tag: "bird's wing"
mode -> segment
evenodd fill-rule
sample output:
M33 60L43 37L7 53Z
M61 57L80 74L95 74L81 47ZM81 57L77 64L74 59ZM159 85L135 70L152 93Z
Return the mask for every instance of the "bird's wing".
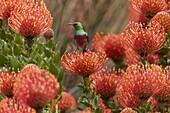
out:
M89 44L89 37L84 27L83 28L83 29L86 33L87 41Z
M87 34L86 38L87 36L87 41L89 44L89 36Z

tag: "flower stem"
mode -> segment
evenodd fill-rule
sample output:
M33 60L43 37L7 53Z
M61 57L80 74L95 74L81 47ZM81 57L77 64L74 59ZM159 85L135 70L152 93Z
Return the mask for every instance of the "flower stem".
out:
M26 40L29 48L33 47L32 46L33 41L33 37L25 37Z
M37 108L36 111L36 113L43 113L42 110L43 112L43 108Z
M88 77L83 77L85 87L88 87L88 81L89 83L88 78Z

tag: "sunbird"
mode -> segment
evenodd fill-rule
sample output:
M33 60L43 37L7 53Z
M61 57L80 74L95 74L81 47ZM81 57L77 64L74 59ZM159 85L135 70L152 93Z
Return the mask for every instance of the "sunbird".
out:
M82 26L81 22L74 22L72 23L68 23L68 25L73 25L75 29L75 32L74 39L76 43L77 48L76 49L74 52L75 52L79 49L82 49L83 51L83 53L87 51L87 47L89 42L89 38L87 33L84 29L83 24Z

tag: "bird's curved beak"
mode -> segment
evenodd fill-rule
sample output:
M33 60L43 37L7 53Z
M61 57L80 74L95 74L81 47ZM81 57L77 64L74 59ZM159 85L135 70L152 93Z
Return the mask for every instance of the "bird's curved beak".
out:
M69 23L66 25L76 25L76 23L74 22L73 23Z
M74 25L74 23L69 23L66 25Z

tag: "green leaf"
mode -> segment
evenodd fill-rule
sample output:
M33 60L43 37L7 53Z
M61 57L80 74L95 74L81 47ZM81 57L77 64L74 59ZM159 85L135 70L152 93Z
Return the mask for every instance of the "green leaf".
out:
M2 49L3 43L1 39L0 42L0 51Z
M48 58L53 56L52 55L52 54L49 48L45 48L45 51L44 49L45 54Z
M22 45L24 41L23 40L23 36L22 38L19 34L15 34L17 35L14 37L14 42L21 45L21 43Z
M38 63L39 65L41 61L42 63L42 57L38 54L37 53L33 59L37 62L40 62Z
M0 37L1 39L5 39L6 37L5 31L2 30L0 33Z
M168 53L170 50L170 48L161 48L159 52L160 53Z
M96 96L94 92L92 90L90 93L92 99L94 99Z
M9 43L8 45L8 55L13 55L13 45L12 47Z
M11 41L15 40L14 39L14 36L10 34L7 34L6 37L7 38Z
M61 100L62 99L62 95L60 95L57 99L57 101Z
M60 88L58 94L59 95L61 95L62 91L62 85L60 83Z
M91 107L92 108L93 107L89 102L85 101L81 101L81 103L85 105L87 107Z
M1 19L0 23L0 27L4 26L3 25L3 21Z
M53 64L51 64L49 68L49 71L57 77L58 77L59 72L57 67Z
M60 68L58 76L58 80L60 83L63 79L64 71L65 70L61 69Z
M52 39L50 39L47 44L47 47L52 48L54 48L56 45L54 40Z
M44 53L44 49L45 49L47 48L43 47L43 44L36 43L35 45L34 43L32 50L33 48L33 50L37 55L37 53L40 54Z
M34 59L32 59L28 62L31 63L36 64L39 68L39 62L38 62Z
M81 95L78 99L78 103L82 102L84 100L84 96Z
M20 63L18 59L16 58L18 57L13 56L11 57L10 58L10 65L13 69L14 67L14 71L17 72L20 66Z
M4 64L8 62L8 58L2 54L0 54L0 66L4 66Z
M8 44L7 43L3 41L2 51L4 52L1 52L5 55L7 55L8 51Z
M100 96L96 96L94 100L95 104L97 105L100 98Z
M77 86L81 89L85 89L83 88L85 87L83 83L79 83Z
M15 43L13 48L14 54L15 56L19 56L20 55L20 51L21 51L19 46L16 44Z
M168 113L170 113L170 107L168 107Z
M53 63L57 64L55 65L59 64L60 60L60 51L56 51L58 52L54 55L53 62Z
M79 106L76 108L81 111L83 110L83 107Z
M95 113L102 113L102 110L99 106L95 111Z
M0 94L0 99L1 101L4 97L4 95L2 94Z
M90 93L91 92L91 88L90 87L86 87L83 91L83 93Z

